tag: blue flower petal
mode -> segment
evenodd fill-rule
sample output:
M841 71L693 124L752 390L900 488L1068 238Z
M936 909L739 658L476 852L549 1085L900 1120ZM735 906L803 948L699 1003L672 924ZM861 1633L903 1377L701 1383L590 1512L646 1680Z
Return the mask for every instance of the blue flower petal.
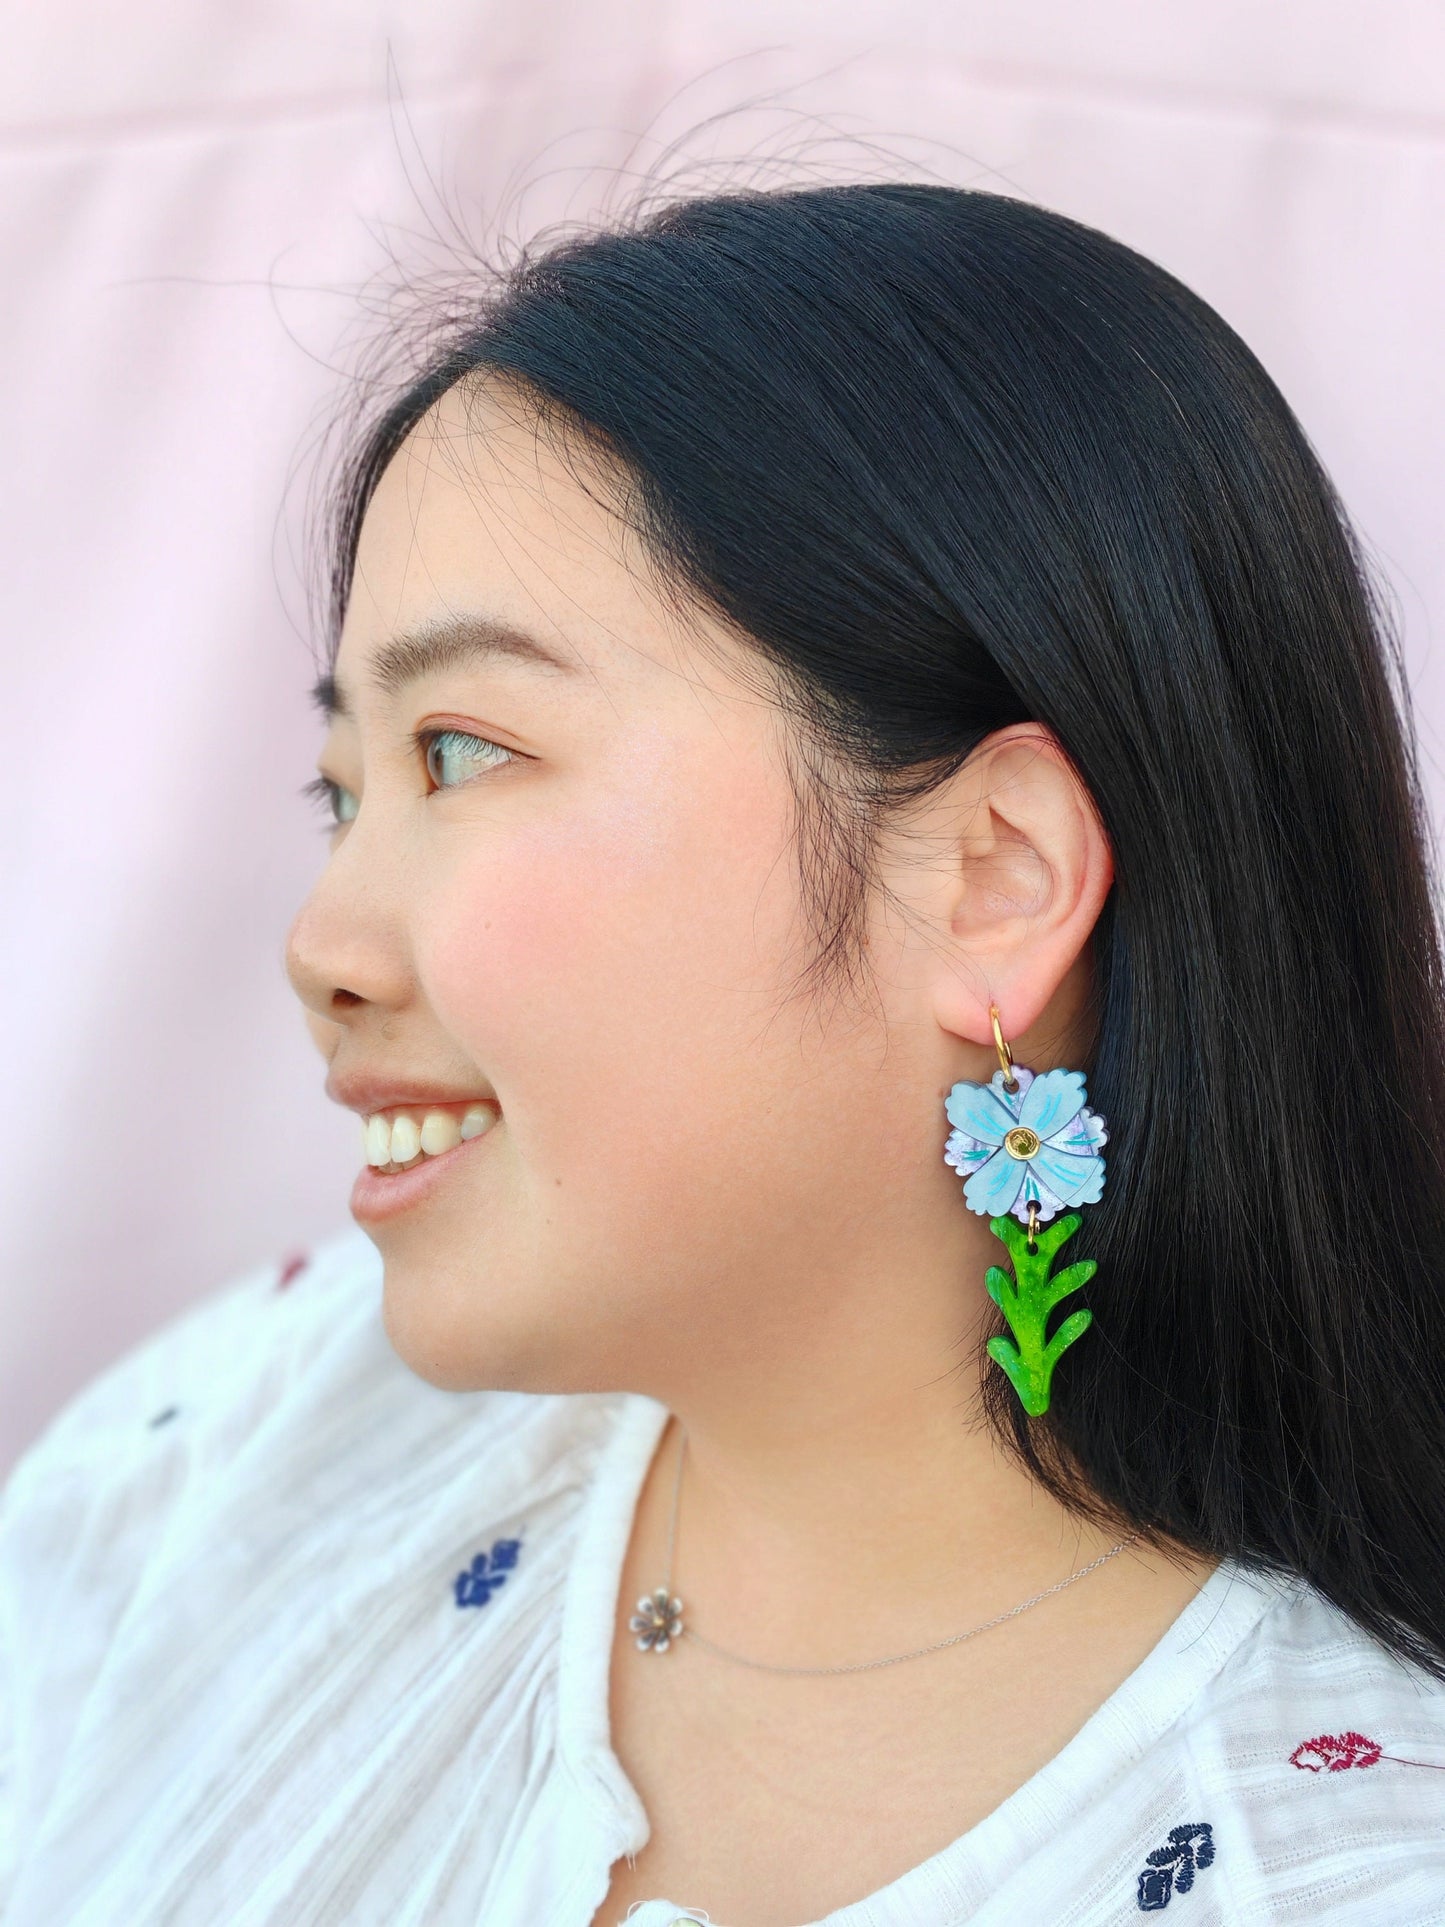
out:
M1037 1156L1025 1162L1025 1179L1014 1211L1023 1223L1028 1221L1027 1205L1031 1198L1040 1205L1039 1217L1041 1221L1047 1221L1065 1207L1065 1201L1056 1194L1039 1169Z
M1020 1114L1020 1123L1034 1130L1040 1138L1048 1138L1071 1120L1084 1105L1085 1075L1079 1071L1057 1068L1035 1077L1026 1093Z
M1011 1208L1023 1181L1026 1165L1001 1148L990 1157L989 1161L970 1175L964 1185L964 1197L970 1208L981 1215L991 1216L1000 1214Z
M1019 1120L1019 1114L1029 1086L1035 1074L1025 1066L1013 1064L1012 1073L1016 1088L1010 1090L1005 1083L1002 1067L994 1072L987 1085L1009 1109L1015 1125Z
M1105 1172L1104 1160L1096 1155L1076 1156L1056 1149L1045 1143L1028 1163L1056 1195L1068 1206L1097 1202L1102 1194Z
M1017 1121L1012 1111L989 1087L965 1080L955 1083L944 1102L945 1113L950 1123L971 1137L996 1146Z

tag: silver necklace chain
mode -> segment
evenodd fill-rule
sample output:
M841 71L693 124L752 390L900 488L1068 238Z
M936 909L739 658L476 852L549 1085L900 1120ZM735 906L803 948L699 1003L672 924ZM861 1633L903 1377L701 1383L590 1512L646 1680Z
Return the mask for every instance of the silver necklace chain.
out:
M672 1592L676 1538L686 1437L681 1427L667 1545L666 1583L650 1597L638 1601L638 1611L630 1622L641 1651L665 1652L673 1639L686 1637L721 1658L750 1669L775 1674L814 1676L847 1674L891 1666L957 1645L1006 1623L1081 1580L1136 1543L1140 1535L1134 1532L1070 1575L981 1624L931 1644L881 1659L844 1665L802 1667L773 1664L734 1653L702 1635L682 1620L682 1603Z

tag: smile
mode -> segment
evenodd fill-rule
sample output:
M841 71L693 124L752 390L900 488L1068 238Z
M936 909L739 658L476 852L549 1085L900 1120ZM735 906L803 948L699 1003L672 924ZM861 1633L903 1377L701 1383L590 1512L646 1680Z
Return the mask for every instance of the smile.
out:
M390 1173L412 1168L424 1158L442 1156L491 1129L499 1115L495 1102L472 1100L459 1104L428 1106L423 1109L396 1108L372 1114L363 1120L363 1147L368 1166Z
M407 1158L389 1157L381 1164L370 1162L370 1134L367 1139L369 1160L356 1177L349 1202L351 1214L358 1222L373 1224L395 1217L422 1204L448 1182L448 1177L485 1154L488 1143L499 1137L500 1115L494 1106L475 1105L459 1120L450 1120L454 1141L448 1147L429 1150L419 1147ZM388 1151L407 1150L412 1141L404 1132L398 1145L394 1123L389 1130ZM406 1119L415 1138L421 1135L413 1119ZM476 1122L472 1111L484 1111L486 1122ZM373 1124L386 1121L377 1117L367 1120L368 1135ZM428 1111L422 1129L439 1113ZM437 1142L438 1132L431 1132L431 1141Z

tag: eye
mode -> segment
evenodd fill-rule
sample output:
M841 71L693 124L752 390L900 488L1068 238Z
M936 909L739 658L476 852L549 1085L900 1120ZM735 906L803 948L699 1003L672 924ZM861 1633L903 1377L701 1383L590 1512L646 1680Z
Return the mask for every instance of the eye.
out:
M328 836L355 816L357 807L356 800L352 793L325 776L319 776L302 786L300 794L330 814L320 826L323 834ZM344 797L352 806L349 813L343 813L341 801Z
M471 733L452 728L417 731L412 738L413 747L423 755L427 771L440 790L459 787L470 775L517 760L517 755L501 745ZM355 818L360 805L353 793L323 775L305 783L299 793L322 809L326 819L321 823L322 834L329 835ZM460 769L459 782L444 782L438 774L438 767Z
M454 728L420 730L413 737L414 747L422 753L427 772L442 790L457 787L475 773L502 766L516 759L515 753L488 739ZM444 782L438 769L452 769L459 772L459 782Z

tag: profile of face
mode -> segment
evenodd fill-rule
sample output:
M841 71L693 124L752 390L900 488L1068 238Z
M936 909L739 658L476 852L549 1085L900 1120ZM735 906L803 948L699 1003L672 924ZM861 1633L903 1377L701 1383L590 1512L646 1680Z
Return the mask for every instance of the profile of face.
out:
M366 1227L383 1255L386 1332L412 1370L444 1388L631 1389L671 1396L690 1379L751 1373L784 1358L813 1369L904 1310L896 1294L932 1294L957 1335L971 1315L959 1277L981 1278L979 1233L943 1160L943 1097L956 1077L987 1078L995 1063L986 1006L1003 985L1018 1008L1067 1015L1085 986L1077 966L1109 878L1096 829L1081 835L1077 788L1036 732L991 739L989 783L1015 784L1014 823L984 805L978 769L944 796L934 838L921 822L892 876L896 901L870 910L867 995L825 1005L796 991L809 950L785 712L759 688L757 653L700 606L682 614L663 599L599 477L574 474L514 404L453 391L432 408L390 462L366 510L334 673L343 700L318 761L341 805L328 859L287 938L286 967L332 1077L366 1074L495 1098L496 1124L451 1157L417 1204ZM470 626L535 637L555 664L502 648L455 648L411 677L395 673L397 639ZM960 879L969 823L975 821L977 875Z

